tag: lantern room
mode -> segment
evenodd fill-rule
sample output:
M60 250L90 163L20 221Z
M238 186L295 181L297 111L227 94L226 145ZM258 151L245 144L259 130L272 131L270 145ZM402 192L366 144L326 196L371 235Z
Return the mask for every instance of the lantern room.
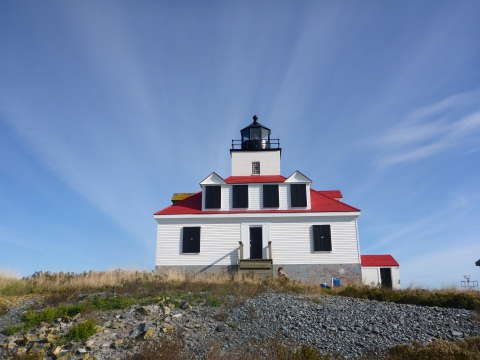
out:
M271 130L258 122L258 116L255 115L251 124L241 130L241 140L232 140L232 149L230 150L232 161L232 176L269 175L280 175L280 159L281 151L279 139L271 139Z
M270 139L271 130L258 122L258 116L255 115L253 118L253 123L241 130L241 140L232 140L232 149L247 150L265 150L273 148L279 148L279 139Z

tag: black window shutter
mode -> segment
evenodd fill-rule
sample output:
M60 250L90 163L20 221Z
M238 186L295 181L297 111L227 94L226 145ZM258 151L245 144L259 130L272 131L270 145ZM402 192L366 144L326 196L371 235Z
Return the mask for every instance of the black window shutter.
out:
M248 208L248 185L233 185L233 205L232 203L233 208Z
M263 206L266 207L279 207L279 196L278 185L263 185Z
M183 243L182 252L185 253L199 253L200 251L200 227L184 227L183 230Z
M306 190L306 184L292 184L290 185L291 193L291 206L294 207L306 207L307 205Z
M314 251L332 251L331 236L331 232L330 225L313 225L314 248Z
M205 208L212 209L216 209L221 208L221 186L206 186L205 190L206 194L205 204Z

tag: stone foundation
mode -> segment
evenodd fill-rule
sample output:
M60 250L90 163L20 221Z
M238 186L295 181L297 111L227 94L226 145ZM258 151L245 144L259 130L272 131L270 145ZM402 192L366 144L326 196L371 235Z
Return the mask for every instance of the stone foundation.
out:
M326 283L330 287L332 278L341 278L341 285L352 284L362 284L361 264L293 264L274 264L273 274L276 279L278 268L282 266L289 279L304 282L316 284ZM157 273L167 275L171 277L190 276L203 274L208 275L218 274L233 275L237 273L237 265L223 266L219 265L203 266L198 266L156 266L155 270Z
M275 279L278 268L282 266L289 279L316 284L326 283L330 287L332 278L341 278L341 285L352 284L362 284L362 279L361 264L297 264L293 265L289 264L285 265L279 264L274 264L274 277Z

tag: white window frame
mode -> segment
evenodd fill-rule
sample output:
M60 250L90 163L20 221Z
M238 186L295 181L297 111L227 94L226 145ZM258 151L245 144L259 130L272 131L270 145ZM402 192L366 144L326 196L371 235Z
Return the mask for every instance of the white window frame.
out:
M250 259L250 227L262 227L262 259L268 259L268 244L270 240L270 223L250 222L245 223L241 223L241 240L244 246L244 259Z
M259 161L255 161L253 162L252 163L252 175L260 175L261 172L260 163ZM258 173L257 171L258 169Z

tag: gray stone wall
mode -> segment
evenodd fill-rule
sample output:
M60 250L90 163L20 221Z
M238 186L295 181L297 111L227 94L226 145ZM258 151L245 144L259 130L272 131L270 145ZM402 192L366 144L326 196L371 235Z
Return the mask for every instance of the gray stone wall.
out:
M274 264L273 278L277 278L277 269L282 266L289 279L304 282L316 284L326 283L330 287L332 278L341 278L341 285L352 284L361 284L362 281L361 264L290 264L285 265L281 264ZM204 274L206 275L217 274L234 275L237 271L237 266L228 266L213 265L209 266L156 266L156 273L168 275L181 274L188 276Z
M279 264L274 264L274 277L276 277L276 271L282 266L289 279L316 284L325 283L330 287L332 278L341 278L341 285L352 284L361 284L362 281L361 264L297 264L293 265L289 264L285 265Z

